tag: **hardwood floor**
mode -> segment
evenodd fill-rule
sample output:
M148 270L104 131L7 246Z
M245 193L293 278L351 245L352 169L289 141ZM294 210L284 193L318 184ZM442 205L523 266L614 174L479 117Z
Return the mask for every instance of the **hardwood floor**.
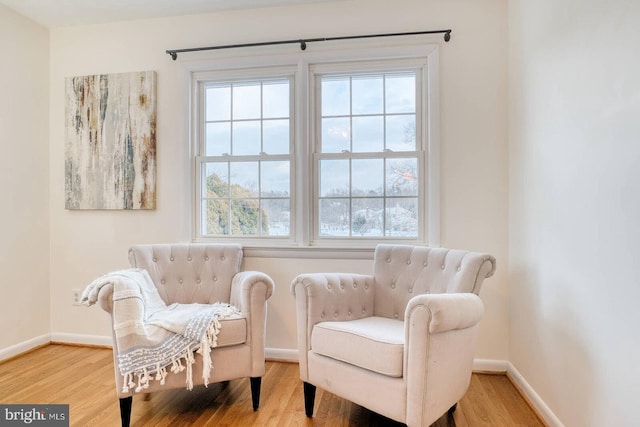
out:
M133 397L132 426L268 426L280 427L293 426L335 427L346 426L397 427L402 425L318 388L314 416L311 420L305 416L301 381L298 372L298 364L267 361L267 370L262 382L260 409L256 412L252 411L249 379L230 381L227 385L215 384L207 388L197 387L192 391L176 390L154 393L147 399L142 396ZM115 389L112 353L110 349L90 348L60 345L49 345L0 364L0 404L70 404L70 426L116 426L120 424L118 400ZM506 376L474 374L468 392L460 402L453 416L444 415L432 427L462 427L489 426L493 427L544 426Z

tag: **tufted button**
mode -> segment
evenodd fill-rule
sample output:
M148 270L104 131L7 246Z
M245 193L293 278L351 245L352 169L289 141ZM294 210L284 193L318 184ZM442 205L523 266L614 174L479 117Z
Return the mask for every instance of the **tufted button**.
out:
M425 290L427 291L424 293L429 294L431 293L430 290Z
M461 271L461 266L458 266L456 270L459 272Z
M337 318L338 317L338 313L336 312L334 312L334 318Z
M357 288L357 283L353 283L353 288Z
M351 311L348 311L348 316L351 316Z
M165 280L163 279L161 279L161 284L165 284Z
M332 285L331 284L327 284L327 289L331 289L332 287Z
M225 261L224 260L226 259L224 255L221 257L221 260Z
M366 311L363 307L362 312L363 315L366 314Z
M413 288L409 288L408 291L409 293L413 293Z
M428 266L428 262L425 261L423 264L424 267L427 267Z
M387 258L386 261L389 263L391 263L391 258Z
M154 261L152 262L157 262L157 258L154 257L152 260Z
M395 313L394 315L394 319L395 317L396 319L400 317L399 316L398 313Z
M325 314L323 311L320 316L322 318L326 317L325 316Z
M396 285L394 284L392 284L391 287L393 289L395 289Z
M196 283L200 284L202 282L200 281L202 280L198 279L197 278Z
M445 269L445 265L443 264L441 267L442 271L443 270Z
M188 261L192 261L192 257L190 255L187 259Z
M340 289L344 289L344 284L340 284Z
M170 257L170 261L174 261L174 257L172 257L174 256Z
M179 279L179 283L182 284L183 282L183 280L181 279Z
M407 260L406 264L409 265L411 264L411 260Z
M213 276L213 280L216 281L218 280L217 276Z
M206 255L204 259L206 260L204 261L207 261L209 260L209 257L207 256Z

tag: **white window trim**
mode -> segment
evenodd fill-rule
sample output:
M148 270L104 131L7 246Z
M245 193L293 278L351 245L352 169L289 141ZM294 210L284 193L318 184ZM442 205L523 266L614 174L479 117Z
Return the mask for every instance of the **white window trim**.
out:
M183 89L185 110L185 140L189 140L189 168L192 172L189 186L191 241L211 241L211 238L201 239L197 238L196 212L197 208L195 187L198 179L195 155L195 138L198 133L198 120L193 118L192 112L202 110L195 104L198 98L194 92L198 88L193 83L194 76L213 75L233 71L235 76L244 69L249 76L255 68L269 68L278 71L295 69L294 99L300 99L300 90L309 93L310 77L310 67L322 64L361 61L426 59L428 77L422 88L426 111L422 139L427 142L424 172L427 179L425 221L426 241L421 243L431 246L440 246L440 185L439 44L418 43L414 40L399 39L385 45L376 40L356 40L349 42L328 42L316 45L304 52L292 52L292 46L279 46L220 51L206 57L191 59L180 56L178 62ZM239 236L233 240L243 244L246 256L308 258L371 258L375 242L359 241L331 241L312 246L313 236L312 194L301 198L296 189L297 184L314 191L310 186L310 171L314 170L308 144L294 144L295 165L294 169L292 203L295 207L292 224L292 235L298 240L262 238L243 238ZM305 120L297 119L294 128L296 142L310 139L310 124ZM292 117L309 118L308 106L295 103Z

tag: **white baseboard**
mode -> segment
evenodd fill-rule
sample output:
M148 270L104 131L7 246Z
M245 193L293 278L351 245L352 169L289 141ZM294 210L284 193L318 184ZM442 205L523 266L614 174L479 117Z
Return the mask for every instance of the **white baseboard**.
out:
M491 373L506 373L508 369L508 362L503 360L481 359L474 359L473 364L473 371L480 373L484 372Z
M513 365L509 362L507 362L507 375L513 383L525 397L534 409L543 420L548 427L565 427L562 423L530 385Z
M52 333L50 337L50 341L58 343L76 344L85 345L90 345L112 347L112 336L85 335L81 334L61 333Z
M290 362L299 362L298 354L298 350L296 349L269 348L265 348L265 357L270 360Z
M0 350L0 361L2 361L13 357L37 347L49 343L51 340L51 334L45 334L22 342L5 348Z

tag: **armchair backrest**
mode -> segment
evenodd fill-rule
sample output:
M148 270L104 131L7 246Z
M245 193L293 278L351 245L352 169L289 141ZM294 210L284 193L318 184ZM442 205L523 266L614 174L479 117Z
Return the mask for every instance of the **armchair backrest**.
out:
M405 308L412 297L426 293L479 293L483 280L493 275L495 268L495 258L490 255L459 250L401 245L382 244L376 247L374 258L374 275L375 289L374 314L378 316L403 320Z
M200 303L207 304L217 302L229 302L233 276L240 271L243 253L241 245L229 244L153 244L132 246L129 251L129 259L131 267L144 269L148 271L150 276L157 288L161 297L167 304L178 303Z

